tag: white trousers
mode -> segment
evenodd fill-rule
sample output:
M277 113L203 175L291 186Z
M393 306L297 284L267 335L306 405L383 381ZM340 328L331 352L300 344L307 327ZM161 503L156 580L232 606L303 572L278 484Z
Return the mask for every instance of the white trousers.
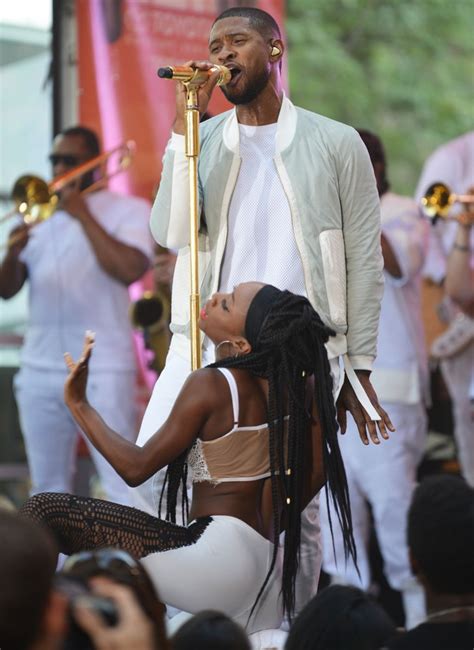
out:
M388 441L383 441L378 445L365 446L361 441L354 420L349 416L347 431L339 440L347 476L351 506L354 536L360 573L360 579L351 558L345 563L342 540L334 510L330 505L334 534L334 552L329 526L325 495L321 496L321 522L323 542L323 569L337 581L367 590L371 582L368 548L370 529L368 502L372 508L375 528L384 564L384 570L388 581L392 588L403 591L418 588L410 569L406 536L407 524L407 514L413 491L416 485L416 470L422 456L426 437L426 413L422 404L408 405L384 403L383 407L389 414L396 429Z
M473 377L474 371L474 340L459 355L441 360L441 370L452 400L454 420L454 433L461 472L467 482L474 488L474 404L471 392L474 381Z
M274 545L238 518L227 516L213 516L211 521L196 542L188 546L148 555L141 560L163 601L178 609L194 614L205 609L219 610L231 617L245 627L249 633L271 628L278 628L282 620L280 595L281 581L281 563L279 555L268 585L259 601L248 625L249 615L271 564Z
M77 439L81 432L64 403L64 385L67 375L66 371L46 371L22 367L15 377L14 387L31 479L31 495L43 492L73 492ZM87 391L89 401L98 411L109 426L129 440L133 440L136 433L135 372L105 373L90 373ZM100 478L105 493L110 500L127 505L130 501L128 487L106 460L86 439L88 448Z
M165 366L157 381L142 421L137 443L142 446L157 431L167 418L176 399L187 377L191 371L189 361L178 354L171 348L167 358ZM301 544L300 567L296 587L296 613L316 594L322 562L319 520L319 497L317 496L307 507L302 514ZM164 478L163 469L141 485L131 490L132 505L157 517L159 500ZM214 360L213 351L203 355L203 365L210 363Z

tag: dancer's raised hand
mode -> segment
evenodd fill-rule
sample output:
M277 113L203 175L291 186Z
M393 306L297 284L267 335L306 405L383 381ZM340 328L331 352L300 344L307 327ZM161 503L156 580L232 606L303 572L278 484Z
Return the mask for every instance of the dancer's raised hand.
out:
M64 391L65 404L70 408L82 402L86 402L86 390L87 386L89 362L94 344L95 336L93 332L87 331L85 335L85 340L81 356L76 363L68 351L64 355L66 365L69 371L69 375L66 381Z

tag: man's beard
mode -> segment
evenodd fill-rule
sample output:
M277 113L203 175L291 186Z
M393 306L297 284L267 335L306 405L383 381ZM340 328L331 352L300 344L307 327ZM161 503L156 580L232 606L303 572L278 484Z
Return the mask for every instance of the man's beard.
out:
M266 68L252 81L254 82L242 91L235 90L235 94L233 94L233 88L229 88L225 85L220 87L226 98L235 105L242 105L251 103L252 101L256 99L266 86L270 77L270 71Z

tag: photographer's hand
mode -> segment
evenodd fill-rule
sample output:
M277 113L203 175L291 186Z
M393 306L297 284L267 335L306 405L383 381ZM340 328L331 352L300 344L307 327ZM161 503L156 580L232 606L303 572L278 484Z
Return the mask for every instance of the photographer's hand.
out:
M152 624L141 608L131 589L103 577L97 577L90 581L94 593L103 596L110 598L115 602L118 612L118 624L110 626L94 611L88 606L86 601L82 604L80 599L75 603L73 613L77 622L88 634L92 640L96 650L151 650L161 650L156 644Z

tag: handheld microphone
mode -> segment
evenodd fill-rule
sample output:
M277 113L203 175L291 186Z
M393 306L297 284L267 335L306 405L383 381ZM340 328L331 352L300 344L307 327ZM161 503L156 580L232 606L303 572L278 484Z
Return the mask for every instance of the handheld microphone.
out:
M202 70L186 66L172 66L162 67L158 69L157 73L160 78L168 79L172 79L186 83L191 83L195 85L203 85L208 79L211 74L218 70L220 74L217 81L217 85L226 85L231 79L231 73L229 69L221 65L214 65L210 70Z

